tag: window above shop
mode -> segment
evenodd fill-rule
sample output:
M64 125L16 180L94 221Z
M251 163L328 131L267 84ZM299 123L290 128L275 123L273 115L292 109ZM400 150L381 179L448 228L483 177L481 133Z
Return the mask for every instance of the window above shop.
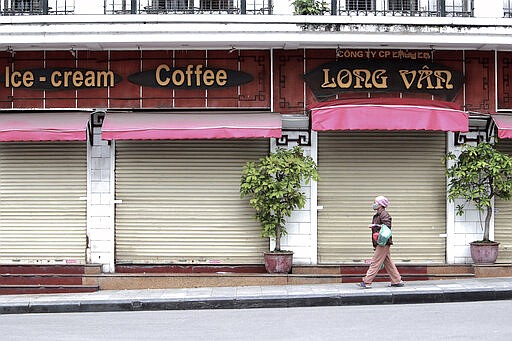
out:
M275 8L279 7L280 15L285 7L282 3L275 0L103 0L104 14L258 14L273 14ZM474 0L323 0L329 9L329 14L341 16L351 15L360 16L403 16L426 17L473 17ZM79 13L75 13L75 0L2 0L0 4L2 15L51 14L86 14L97 13L98 5L92 2L87 6L86 0L81 0ZM512 0L504 0L503 6L505 17L511 17L511 8ZM501 6L501 2L492 2L489 6ZM290 5L290 14L294 11ZM279 0L285 2L290 0Z
M512 0L503 0L504 17L509 18L511 18L512 16Z
M2 5L2 15L27 15L60 14L73 14L75 7L75 0L4 0Z
M272 14L273 0L105 0L105 14L202 14Z
M379 16L383 15L390 16L423 16L454 17L452 16L467 17L473 15L473 0L331 0L331 7L335 15L355 15Z

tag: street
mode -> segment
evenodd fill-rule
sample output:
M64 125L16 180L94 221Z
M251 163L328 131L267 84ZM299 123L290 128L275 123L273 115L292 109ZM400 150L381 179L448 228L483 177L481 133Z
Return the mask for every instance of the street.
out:
M512 340L512 301L497 301L431 304L322 307L271 309L159 311L92 313L75 313L0 315L0 325L3 340L192 340L342 340L346 339L369 340Z

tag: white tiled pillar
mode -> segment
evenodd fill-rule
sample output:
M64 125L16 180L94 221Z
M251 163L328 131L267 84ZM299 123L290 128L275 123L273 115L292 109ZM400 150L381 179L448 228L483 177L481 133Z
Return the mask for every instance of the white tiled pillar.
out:
M111 148L107 141L101 139L101 133L100 128L93 128L93 144L88 146L88 198L87 231L88 240L87 259L88 263L101 264L103 272L114 272L114 234L113 211L113 192L111 188L112 165Z
M464 215L460 216L456 215L456 206L465 202L459 199L452 202L447 202L447 263L452 264L468 264L472 263L469 243L476 240L481 240L483 236L483 232L485 213L481 213L471 204L465 203ZM449 150L457 156L460 152L462 147L454 144L454 134L449 132L448 145ZM490 237L493 238L494 230L494 217L491 221ZM465 133L465 135L472 138L476 137L476 133ZM453 161L448 164L453 164Z
M312 181L307 185L302 188L307 198L305 207L300 210L295 210L287 220L286 227L288 234L281 239L281 250L290 250L294 252L294 264L316 264L317 260L316 223L316 183ZM311 155L316 162L316 156L311 154L315 151L311 146L302 146L306 155ZM286 132L291 140L297 138L298 132ZM287 146L282 148L290 149L298 144L295 142L290 142ZM271 151L273 151L277 148L275 139L272 139ZM276 245L272 239L270 248L272 251Z

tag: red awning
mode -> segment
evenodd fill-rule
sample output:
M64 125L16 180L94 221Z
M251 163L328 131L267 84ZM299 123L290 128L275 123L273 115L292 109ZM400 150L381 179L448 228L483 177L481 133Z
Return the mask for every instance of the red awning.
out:
M87 124L91 116L91 112L48 112L46 113L0 113L0 142L33 141L87 141Z
M441 131L454 131L467 132L469 127L468 115L463 111L457 109L457 105L447 102L416 99L382 98L338 100L318 104L310 108L312 117L312 129L316 131L339 130L418 130Z
M206 113L145 113L107 113L102 128L102 138L108 140L151 140L166 139L170 140L191 139L214 139L237 138L260 138L281 137L281 118L279 113L214 113L210 114Z
M500 138L507 139L511 139L512 137L512 115L498 114L493 114L491 116L497 128L498 132L498 137Z

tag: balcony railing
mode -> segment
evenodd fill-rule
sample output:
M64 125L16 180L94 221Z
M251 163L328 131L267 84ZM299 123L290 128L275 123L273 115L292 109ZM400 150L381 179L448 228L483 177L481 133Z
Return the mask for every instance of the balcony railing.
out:
M511 18L512 16L512 0L504 0L503 3L504 13L504 17L509 18Z
M276 0L103 0L104 14L273 14L273 6ZM435 17L473 17L473 0L324 0L330 7L330 14L342 16L412 16ZM66 14L75 14L75 1L89 1L87 0L0 0L1 15ZM512 0L503 0L504 17L512 17ZM289 2L291 0L277 0ZM84 5L82 10L86 10Z
M2 5L2 15L45 15L49 14L53 15L64 14L74 14L75 6L75 0L3 0Z
M105 14L272 14L272 0L105 0Z
M336 15L375 16L414 16L437 17L469 17L473 16L473 0L331 0L331 14Z

